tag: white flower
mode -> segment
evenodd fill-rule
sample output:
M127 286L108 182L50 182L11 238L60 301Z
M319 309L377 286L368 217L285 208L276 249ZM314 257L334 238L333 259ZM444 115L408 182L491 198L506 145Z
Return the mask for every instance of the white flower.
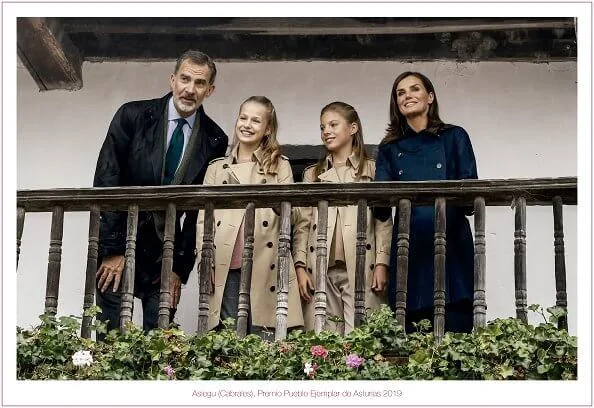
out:
M315 370L310 362L306 362L304 366L304 373L309 376L315 371Z
M73 363L76 367L89 366L93 363L93 359L90 351L83 350L79 350L81 351L77 351L72 357Z

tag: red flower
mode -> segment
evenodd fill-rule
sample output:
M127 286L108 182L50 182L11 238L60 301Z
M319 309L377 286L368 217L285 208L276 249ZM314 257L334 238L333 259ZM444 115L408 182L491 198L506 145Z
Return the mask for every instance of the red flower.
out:
M310 353L311 351L312 356L317 357L321 357L325 359L328 355L328 350L323 347L324 346L319 345L315 345L310 348Z

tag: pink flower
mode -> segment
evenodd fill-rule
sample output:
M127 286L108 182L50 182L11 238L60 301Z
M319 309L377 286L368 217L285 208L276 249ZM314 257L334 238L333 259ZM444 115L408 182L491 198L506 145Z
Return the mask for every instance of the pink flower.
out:
M362 365L365 360L364 358L360 357L355 354L349 354L346 358L346 365L351 368L357 368L361 365Z
M164 367L163 370L170 380L171 379L172 379L175 373L175 370L170 366L172 365L168 365Z
M328 356L328 350L323 347L324 346L319 345L315 345L310 348L310 353L311 351L312 356L316 357L320 357L325 358Z

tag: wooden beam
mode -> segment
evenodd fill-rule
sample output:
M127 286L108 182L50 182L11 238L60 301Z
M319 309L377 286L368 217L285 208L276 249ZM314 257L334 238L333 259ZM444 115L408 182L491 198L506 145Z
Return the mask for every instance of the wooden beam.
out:
M218 62L249 61L376 61L431 61L439 59L462 61L513 61L542 62L576 60L577 44L569 29L558 39L553 29L540 29L520 32L497 30L454 33L429 33L409 35L287 35L217 34L201 35L143 34L133 35L82 33L70 33L71 39L84 53L86 61L96 62L115 61L151 61L174 60L187 49L198 47Z
M198 35L227 33L240 34L273 35L376 35L396 34L400 35L472 31L530 29L574 29L574 18L409 18L378 18L370 19L323 17L294 18L282 17L249 18L138 18L131 21L129 18L63 18L67 32L77 32L117 34L153 34Z
M38 86L41 91L60 89L76 90L82 88L82 57L65 32L56 18L18 17L17 22L17 49L18 55Z

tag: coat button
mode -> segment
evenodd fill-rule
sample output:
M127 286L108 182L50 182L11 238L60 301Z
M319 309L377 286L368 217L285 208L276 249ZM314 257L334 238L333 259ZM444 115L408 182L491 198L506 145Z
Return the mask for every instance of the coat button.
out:
M312 273L312 269L313 268L309 267L307 269L309 273Z
M264 220L266 221L263 221L262 225L265 227L269 226L268 225L268 221Z
M442 164L441 163L437 163L436 167L437 169L441 169L442 168Z
M314 252L314 247L312 246L310 246L310 252Z
M270 267L271 270L274 270L275 268L275 264L271 264Z
M403 170L399 170L398 173L398 175L402 175L403 174Z
M273 243L272 242L268 242L267 245L268 248L272 248L273 247Z
M198 251L197 250L195 247L193 252L194 256L196 256Z
M401 153L400 151L398 154L398 157L402 157L403 155L402 151Z
M230 166L226 163L224 164L223 164L222 168L224 169L228 169L229 167Z
M369 250L371 249L371 244L368 243L366 246L366 249Z
M216 222L218 223L215 225L220 226L221 225L221 221L220 220Z
M271 286L270 289L271 292L274 292L275 290L275 286Z
M266 182L266 179L262 179L261 182L261 184L266 184L267 180Z
M314 232L315 231L317 227L317 224L314 224L313 227Z
M373 270L374 268L374 264L371 264L370 266L370 270Z
M223 184L227 184L227 181L225 180L221 183Z

